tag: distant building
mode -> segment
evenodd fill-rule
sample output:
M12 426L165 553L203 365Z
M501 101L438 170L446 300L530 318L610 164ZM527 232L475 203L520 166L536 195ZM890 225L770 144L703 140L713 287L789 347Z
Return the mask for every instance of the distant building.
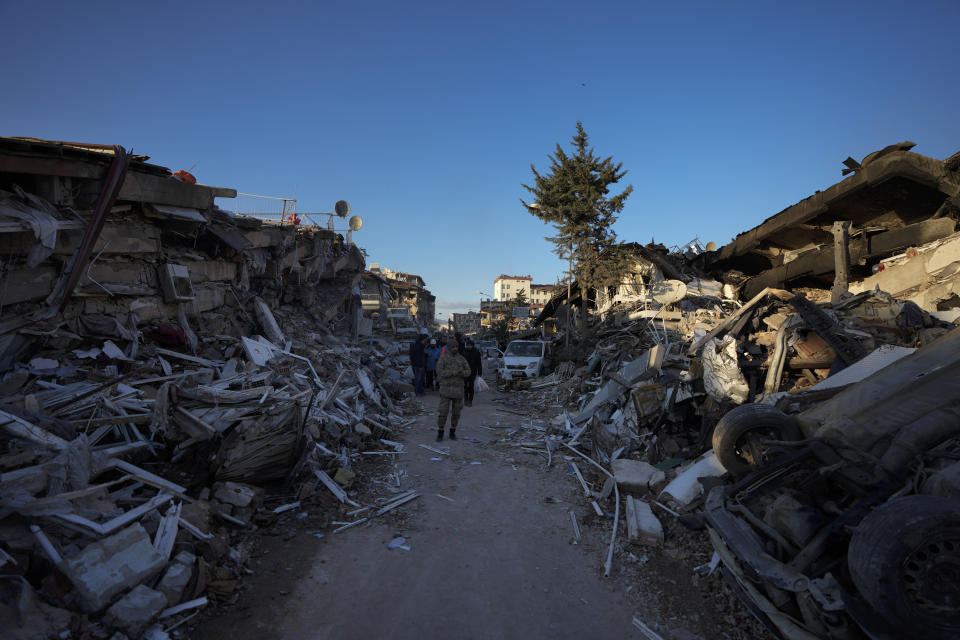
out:
M558 285L550 284L531 284L530 289L529 300L531 304L530 307L541 307L549 302L554 292Z
M509 301L483 300L481 303L481 313L482 315L481 326L487 328L492 328L494 325L503 320L509 320L512 314L513 305Z
M420 326L426 328L435 327L435 296L425 288L425 282L421 276L381 267L378 263L371 263L370 272L383 278L397 293L397 301L408 307L410 315L414 317Z
M517 276L499 275L494 282L494 300L501 301L511 300L516 298L518 292L522 291L526 299L530 301L532 277L528 276Z
M481 322L484 316L481 312L470 311L466 313L452 313L449 321L454 331L458 331L464 334L475 334L479 332L481 328Z

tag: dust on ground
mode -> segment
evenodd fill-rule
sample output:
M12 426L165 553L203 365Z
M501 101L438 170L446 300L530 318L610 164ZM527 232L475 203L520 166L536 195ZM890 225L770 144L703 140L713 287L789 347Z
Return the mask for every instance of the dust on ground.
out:
M354 521L362 515L348 516L350 506L331 516L337 505L329 496L321 495L303 511L290 511L262 532L246 563L252 573L230 599L235 605L215 608L190 632L190 637L219 640L391 637L528 638L643 637L631 623L634 615L667 639L712 638L733 640L770 637L723 584L718 572L704 578L692 570L710 561L712 549L704 533L689 531L670 517L662 517L666 542L662 548L626 544L622 517L611 577L602 577L613 514L596 515L562 456L555 453L548 469L546 457L500 441L504 431L524 419L503 405L504 394L493 390L478 395L473 407L465 407L456 442L435 443L436 395L423 398L424 413L397 439L406 445L405 453L362 462L360 503L367 504L390 489L417 489L419 498L363 525L332 534L338 522ZM583 535L575 540L569 512L575 513ZM388 544L401 536L409 549L388 549ZM449 456L423 448L421 444L449 452Z

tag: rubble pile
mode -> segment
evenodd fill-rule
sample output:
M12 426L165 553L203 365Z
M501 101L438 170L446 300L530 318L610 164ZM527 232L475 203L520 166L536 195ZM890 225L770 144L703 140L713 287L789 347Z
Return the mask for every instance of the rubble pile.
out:
M593 350L553 375L524 383L511 403L531 418L500 441L550 460L563 455L595 515L582 521L613 525L604 565L608 575L614 557L633 562L639 549L676 553L677 543L713 557L694 571L699 578L723 581L766 627L782 637L840 638L911 633L915 624L929 637L957 637L956 588L918 589L957 561L955 546L940 546L960 525L956 486L958 438L954 378L958 360L957 344L960 186L955 157L943 162L909 152L910 142L869 155L846 180L787 209L718 250L695 242L674 252L656 245L625 245L637 258L620 285L589 292L590 300L567 300L563 291L546 306L537 323L554 314L561 325L572 326L568 303L589 308L586 337ZM708 533L691 540L676 524ZM658 635L641 621L634 622L650 638Z
M593 460L612 468L617 478L635 490L642 485L675 511L691 508L702 494L696 477L723 474L724 468L712 455L714 426L731 408L746 403L763 402L795 412L820 401L948 332L953 327L910 302L895 299L882 292L867 292L851 296L838 304L815 305L801 295L768 288L744 304L698 296L656 310L674 313L677 320L669 325L651 317L620 326L616 314L592 329L599 338L593 353L567 378L573 363L562 363L552 375L522 385L508 402L541 416L566 409L551 422L549 431L564 441L588 444ZM669 481L694 466L693 482L667 488ZM642 481L632 480L638 472Z
M669 325L651 317L626 321L616 313L590 328L597 344L582 365L563 361L550 375L516 385L503 399L504 412L523 416L500 429L499 445L508 452L541 456L542 463L566 465L572 482L583 489L584 510L573 517L575 528L584 525L610 530L603 566L608 575L615 561L643 584L652 580L640 566L653 559L655 567L672 566L680 558L704 558L694 572L696 582L715 591L723 590L720 572L723 543L685 529L704 529L703 507L711 486L719 487L768 462L769 448L744 446L740 432L716 427L734 409L768 408L783 417L819 406L885 367L931 344L934 349L956 328L910 302L876 290L847 296L841 302L816 304L797 292L767 288L745 303L707 296L687 296L668 305L647 304L662 316L673 312L677 320ZM763 440L797 440L805 437L799 431L764 434ZM813 501L834 499L826 487L814 485ZM776 505L795 505L798 514L808 514L812 508L782 497ZM756 625L740 612L735 626ZM656 603L646 604L651 620L659 616ZM798 522L802 516L777 514L785 522ZM778 428L793 424L778 418ZM555 348L563 341L561 335L554 337Z
M401 376L406 360L394 342L373 337L358 345L362 253L333 232L234 216L213 206L213 197L230 191L179 182L165 170L114 149L3 139L0 150L9 162L25 162L24 172L0 173L0 240L4 245L0 359L0 613L5 637L163 638L210 601L230 602L245 568L249 534L285 512L311 505L324 512L367 510L357 503L356 462L369 453L390 456L401 446L387 438L410 421L402 416L417 409ZM416 493L399 493L399 480L374 513L387 511ZM297 500L274 506L277 487Z
M956 286L960 253L956 230L960 209L960 178L954 157L941 161L911 152L914 143L899 143L869 155L839 183L788 208L719 248L696 240L672 250L657 244L621 244L620 254L634 256L619 285L589 290L586 302L560 289L535 322L539 325L554 316L564 325L572 319L568 304L589 307L587 338L596 345L583 361L564 365L564 372L524 384L521 393L549 397L549 404L565 407L570 415L553 421L558 436L591 445L593 459L604 465L628 457L667 473L654 487L676 509L691 508L701 494L698 482L690 485L690 501L664 489L664 484L692 466L724 472L709 450L726 447L715 438L715 426L732 407L761 401L797 413L946 334L958 316ZM563 340L562 332L553 336L555 347ZM571 290L583 294L579 282Z

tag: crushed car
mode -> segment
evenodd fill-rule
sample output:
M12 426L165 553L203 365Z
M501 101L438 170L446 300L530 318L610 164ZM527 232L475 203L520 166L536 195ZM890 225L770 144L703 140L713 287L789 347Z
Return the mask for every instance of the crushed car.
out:
M757 617L780 638L798 639L921 638L939 640L960 638L960 383L960 328L955 330L858 382L827 392L835 394L794 415L768 404L744 404L725 414L713 432L713 450L730 474L707 488L703 515L728 583Z

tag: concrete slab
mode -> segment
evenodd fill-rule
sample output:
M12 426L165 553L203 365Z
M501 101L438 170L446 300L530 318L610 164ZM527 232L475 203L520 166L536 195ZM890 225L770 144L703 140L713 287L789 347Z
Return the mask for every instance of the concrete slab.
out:
M617 483L621 488L638 492L645 492L665 480L665 473L646 462L626 459L616 459L611 462L611 467Z
M166 599L167 605L172 606L178 604L181 600L184 592L193 575L192 565L186 565L174 560L168 567L160 581L156 586L156 590L163 594Z
M837 373L825 379L813 386L811 390L822 390L835 388L858 382L902 358L915 352L917 349L890 345L882 345L865 357Z
M130 637L137 638L149 624L167 605L167 599L165 595L142 584L136 587L107 610L103 620L106 624L121 631Z
M140 524L136 523L114 535L89 545L74 557L65 560L62 566L64 572L76 588L85 609L90 612L98 611L107 606L114 597L132 586L140 583L158 573L165 564L165 559L155 550L147 533Z

